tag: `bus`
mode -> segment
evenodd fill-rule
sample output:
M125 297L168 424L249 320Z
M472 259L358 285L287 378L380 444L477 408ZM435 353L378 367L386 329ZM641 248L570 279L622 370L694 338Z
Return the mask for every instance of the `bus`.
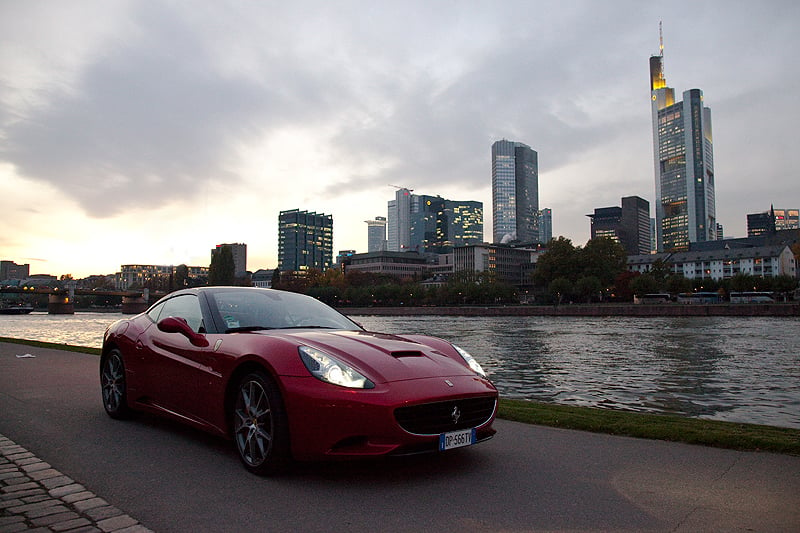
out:
M771 292L746 291L744 292L730 292L730 303L774 303L775 301Z
M634 295L634 304L647 304L662 303L666 303L670 302L671 298L670 293L653 293L649 294L646 294L639 296Z
M677 302L684 304L713 304L721 302L721 298L719 294L715 292L696 292L692 293L682 293L677 296Z

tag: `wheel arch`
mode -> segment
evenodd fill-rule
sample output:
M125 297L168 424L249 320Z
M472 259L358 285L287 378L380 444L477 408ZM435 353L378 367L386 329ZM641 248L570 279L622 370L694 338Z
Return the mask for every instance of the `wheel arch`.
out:
M232 436L233 428L233 416L232 418L233 407L236 400L237 387L243 376L253 372L262 372L274 383L283 398L285 398L285 394L280 382L273 369L263 362L250 359L243 362L231 373L226 385L224 395L224 408L225 428L227 436Z

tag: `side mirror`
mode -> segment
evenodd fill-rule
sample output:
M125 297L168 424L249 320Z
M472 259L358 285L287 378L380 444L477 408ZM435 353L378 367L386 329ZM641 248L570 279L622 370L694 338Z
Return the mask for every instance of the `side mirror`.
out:
M168 333L179 333L185 336L190 341L192 345L199 347L205 347L210 344L204 335L196 332L191 329L185 319L178 317L167 317L158 322L157 326L159 330Z

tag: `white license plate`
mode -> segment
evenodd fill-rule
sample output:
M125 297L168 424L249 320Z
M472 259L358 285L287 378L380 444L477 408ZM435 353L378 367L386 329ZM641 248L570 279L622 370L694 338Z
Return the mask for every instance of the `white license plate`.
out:
M476 431L474 428L459 431L444 433L440 434L439 441L439 450L442 451L471 445L476 442Z

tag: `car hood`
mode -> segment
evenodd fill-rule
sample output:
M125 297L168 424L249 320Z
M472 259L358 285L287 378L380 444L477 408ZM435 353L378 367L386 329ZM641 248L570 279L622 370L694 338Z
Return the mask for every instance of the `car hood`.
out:
M434 377L463 376L477 376L461 359L447 342L431 337L423 337L431 345L398 336L362 331L337 331L298 331L286 335L299 343L322 350L353 366L374 381L389 382ZM449 350L452 356L448 356L440 350Z

